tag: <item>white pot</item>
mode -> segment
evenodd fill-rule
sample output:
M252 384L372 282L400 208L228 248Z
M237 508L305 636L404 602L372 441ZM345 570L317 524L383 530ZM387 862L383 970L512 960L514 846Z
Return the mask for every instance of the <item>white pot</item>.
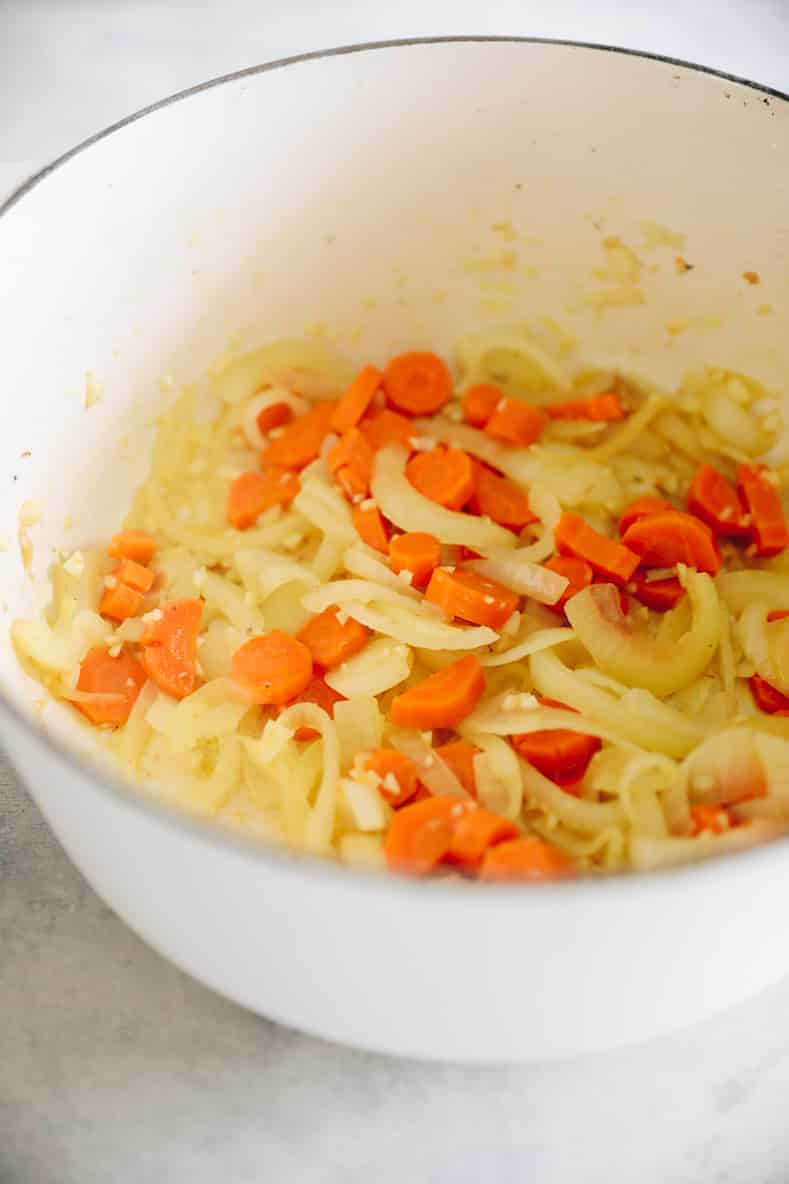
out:
M191 379L240 331L247 346L322 322L358 360L382 360L392 350L429 344L446 351L465 331L548 314L576 335L581 355L672 382L690 362L738 366L779 387L788 379L789 108L780 96L689 67L623 52L549 43L465 39L338 51L243 73L160 104L75 151L12 197L0 216L0 346L5 412L0 444L5 484L0 527L10 548L0 559L6 622L44 602L50 547L92 542L114 531L147 464L151 416L164 399L160 378ZM273 852L151 805L114 782L84 755L93 737L54 706L39 724L32 705L42 692L17 666L4 628L0 664L3 742L66 850L100 895L149 943L200 980L252 1009L299 1028L366 1048L441 1059L520 1060L605 1048L686 1024L768 985L788 968L783 901L789 890L789 860L784 842L715 863L661 874L523 888L400 881ZM594 313L582 294L600 290L601 238L609 234L638 249L646 304ZM15 540L19 505L28 498L41 505L32 581L23 573ZM652 218L687 236L683 245L642 248L642 221ZM100 403L85 409L86 370L104 390ZM682 276L673 264L678 253L695 265ZM745 270L760 273L758 287L741 278Z

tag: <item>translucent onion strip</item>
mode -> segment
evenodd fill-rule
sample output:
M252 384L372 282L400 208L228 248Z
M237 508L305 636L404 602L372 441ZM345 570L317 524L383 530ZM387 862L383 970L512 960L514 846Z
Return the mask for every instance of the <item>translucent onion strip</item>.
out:
M375 632L395 639L413 647L435 650L466 651L492 645L500 636L488 627L456 627L425 616L417 616L410 608L404 609L398 604L386 602L376 607L343 600L341 608L350 616Z
M388 740L391 745L415 762L419 770L419 778L432 793L439 796L455 796L467 800L471 797L449 767L419 732L392 730L389 735Z
M371 642L362 650L336 668L326 673L325 680L328 686L347 699L363 696L376 696L397 686L408 678L412 664L411 652L407 645L382 638Z
M480 661L483 666L494 667L507 665L544 650L553 648L565 642L573 640L575 635L572 629L559 627L551 629L541 630L531 633L529 637L505 650L480 656Z
M339 746L335 726L326 712L314 704L298 703L285 710L279 718L279 722L286 728L310 727L319 732L322 740L322 771L320 783L306 822L304 837L305 847L312 852L325 854L330 851L336 813L337 795L337 786L339 775Z
M294 394L283 387L275 386L254 396L245 407L242 419L242 426L245 436L252 448L263 450L269 441L260 430L257 420L261 412L272 406L285 404L292 410L294 417L302 415L309 409L309 403L303 398Z
M618 802L594 802L576 798L547 778L527 762L519 759L524 796L526 800L534 802L572 829L586 833L596 833L612 826L621 826L624 820L622 809Z

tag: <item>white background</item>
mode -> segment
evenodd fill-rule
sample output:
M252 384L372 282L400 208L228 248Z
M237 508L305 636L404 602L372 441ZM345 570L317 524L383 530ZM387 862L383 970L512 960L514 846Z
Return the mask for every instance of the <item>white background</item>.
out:
M501 1069L432 1067L349 1052L277 1028L232 1006L192 983L141 944L99 902L57 849L37 812L0 757L0 1184L216 1184L356 1184L509 1184L536 1181L563 1184L785 1184L789 1179L789 983L691 1031L634 1050L555 1065ZM91 132L175 90L247 65L311 49L380 38L474 32L556 36L624 45L691 59L789 90L789 3L785 0L678 3L588 2L377 0L200 3L183 0L0 0L0 193Z

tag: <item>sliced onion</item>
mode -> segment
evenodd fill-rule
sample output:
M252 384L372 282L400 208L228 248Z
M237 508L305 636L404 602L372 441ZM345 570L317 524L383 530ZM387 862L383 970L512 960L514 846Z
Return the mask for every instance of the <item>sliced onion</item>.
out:
M745 726L719 732L697 747L683 762L682 772L691 800L711 804L732 804L752 798L763 798L767 792L767 776L754 734Z
M572 829L586 833L596 833L609 827L622 825L624 818L621 806L618 802L601 803L579 799L568 793L546 777L526 761L519 759L519 763L525 799L535 802Z
M358 653L325 675L326 684L346 699L362 696L376 696L400 684L408 678L411 671L412 659L409 647L386 638L381 638L372 641Z
M351 617L376 632L395 639L413 647L435 650L467 651L492 645L500 636L486 626L462 627L450 625L424 615L417 615L410 604L405 609L399 604L388 600L375 607L353 601L342 601L341 608Z
M634 870L647 871L701 860L711 856L743 850L786 833L787 825L764 819L754 819L749 825L734 828L719 835L705 834L696 838L672 837L662 839L654 838L634 838L631 843L631 862Z
M488 667L502 666L511 663L574 639L575 635L572 629L558 627L550 629L539 630L530 634L525 640L521 641L505 650L484 655L480 657L481 664Z
M348 545L352 544L358 537L347 502L337 490L316 476L303 480L301 489L292 502L293 508L324 533Z
M715 655L720 637L720 612L715 585L707 574L687 571L685 581L692 609L692 628L674 643L668 644L634 629L622 613L618 590L612 585L593 585L578 593L568 601L565 611L581 642L603 672L629 685L644 688L659 696L666 696L688 686L702 674Z
M366 546L360 542L347 549L344 554L343 561L345 569L350 573L366 580L372 580L381 585L392 587L401 593L414 599L419 598L419 593L400 579L382 559L381 554Z
M288 339L267 345L236 358L213 376L214 389L227 404L235 404L251 398L265 385L277 383L310 397L324 398L347 386L353 376L346 364L331 350L321 343Z
M531 598L543 604L555 605L569 584L568 579L551 570L523 559L519 550L490 555L488 558L469 561L465 566L504 585L513 591Z
M307 593L302 599L303 606L310 612L319 613L332 606L352 601L358 603L381 602L391 602L408 609L415 608L414 602L407 596L405 587L393 587L387 584L373 582L372 579L342 579L329 582Z
M736 572L724 572L717 576L716 583L721 598L735 615L741 613L750 605L756 603L764 605L768 611L787 608L789 604L789 575L773 571L748 570Z
M511 548L516 544L512 533L488 519L446 509L423 495L409 482L405 474L407 452L394 444L380 450L376 455L371 486L371 492L382 514L402 530L432 533L443 543L463 545L484 553L491 548Z
M497 469L522 486L531 485L540 474L542 463L537 453L531 450L501 445L483 432L468 425L454 422L439 416L434 419L415 420L414 427L421 434L429 434L439 442L458 448Z
M304 835L304 844L307 849L316 853L327 853L330 849L336 813L337 789L339 774L339 745L335 725L326 712L314 704L304 702L295 704L285 710L279 718L281 726L295 730L300 727L309 727L319 732L322 740L322 776L315 798L307 819Z

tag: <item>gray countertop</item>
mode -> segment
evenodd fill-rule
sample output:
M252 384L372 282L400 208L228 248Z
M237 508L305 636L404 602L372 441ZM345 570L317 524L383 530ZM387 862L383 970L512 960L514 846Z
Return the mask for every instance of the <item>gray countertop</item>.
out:
M642 1047L576 1061L520 1068L439 1067L357 1053L307 1038L244 1012L185 977L145 946L101 903L66 859L7 763L0 758L0 1184L134 1184L163 1181L240 1184L368 1181L449 1184L549 1180L553 1184L667 1184L784 1184L789 1178L789 1129L784 1110L789 1081L789 981L704 1025ZM664 5L490 0L481 8L469 1L403 0L395 6L373 6L358 0L289 3L127 0L0 0L0 193L77 140L147 102L206 77L258 61L324 45L412 34L487 32L531 33L628 44L705 62L782 87L789 85L789 6L779 0Z

